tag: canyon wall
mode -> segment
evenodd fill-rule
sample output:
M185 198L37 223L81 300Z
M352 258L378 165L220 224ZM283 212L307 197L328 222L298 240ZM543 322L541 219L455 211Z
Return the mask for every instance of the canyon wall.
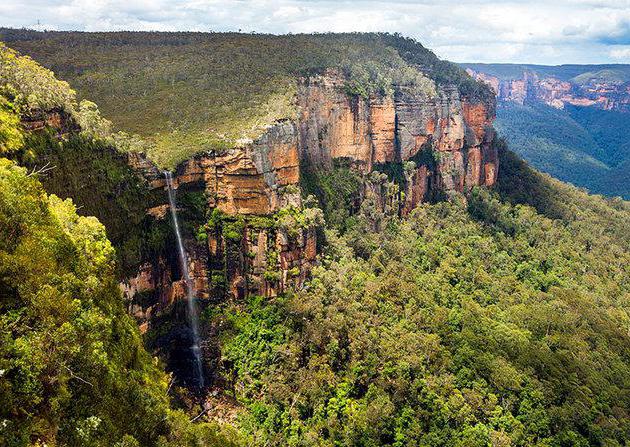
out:
M433 198L439 193L465 192L478 185L493 186L497 173L497 155L493 145L494 135L492 124L494 117L494 105L462 98L455 87L437 87L435 91L424 91L404 86L397 86L392 97L372 96L367 98L346 95L343 88L345 80L336 72L329 72L325 75L306 78L300 82L298 92L299 116L298 120L300 161L303 166L329 168L337 158L348 160L362 173L368 173L389 164L404 164L408 169L403 187L406 192L404 210L408 212L419 203Z
M289 288L302 286L316 260L318 230L322 222L317 209L303 207L301 179L304 169L312 173L333 169L338 162L349 165L364 178L362 197L370 196L390 210L404 215L422 202L468 191L476 185L492 186L496 180L498 165L493 132L494 105L463 97L455 87L435 86L423 89L397 85L392 95L355 96L345 93L346 79L338 71L330 70L323 74L299 79L296 99L298 112L297 119L277 122L252 143L229 149L201 153L179 165L173 174L173 183L178 199L189 266L197 298L207 301L221 301L225 296L240 297L250 294L273 296ZM146 210L144 215L129 223L142 239L162 238L161 247L143 254L140 262L121 284L132 314L136 316L144 330L149 329L150 321L185 297L184 282L181 278L171 235L164 173L142 154L130 152L116 155L140 180L143 193L136 194L132 207ZM32 132L51 127L60 135L79 130L77 125L60 110L36 115L24 121L24 126ZM397 201L390 201L391 188L367 180L373 171L398 172ZM79 192L86 189L86 173L76 172L77 181L65 183L54 192L71 197L82 197ZM187 197L204 203L194 223L190 221ZM93 207L88 209L108 225L109 215L99 215L99 210ZM122 245L129 245L122 228Z
M492 125L495 105L463 97L455 87L414 88L409 86L396 86L392 95L359 96L346 94L344 76L333 70L297 81L297 119L280 121L267 128L258 139L240 147L201 153L179 165L173 175L181 226L194 293L204 309L227 298L242 298L248 295L274 296L288 289L302 287L316 261L323 222L321 210L303 199L302 181L306 171L315 175L335 168L340 163L353 169L362 180L357 199L368 198L385 213L407 214L420 203L465 192L478 185L493 186L499 169ZM118 151L106 142L99 143L79 135L80 129L69 114L56 110L24 117L23 126L30 131L73 142L38 154L38 162L58 166L42 179L49 192L75 200L81 213L95 215L104 223L124 265L120 286L130 310L147 336L147 345L174 369L182 367L191 344L185 318L185 282L181 275L171 223L164 173L141 153ZM218 360L209 327L205 327L204 359ZM184 378L189 370L179 371Z
M315 261L317 250L315 225L289 229L276 225L279 213L286 209L301 210L300 178L302 168L314 171L332 169L336 161L344 160L363 175L395 165L405 174L399 180L402 193L400 213L405 214L422 202L453 193L464 193L478 185L493 186L498 170L498 158L494 144L494 105L463 98L455 87L440 87L424 91L399 85L391 96L373 95L367 98L349 95L344 90L346 79L339 73L330 69L325 74L299 79L297 96L298 116L296 121L282 121L268 128L259 139L242 147L200 154L176 167L173 182L178 191L203 191L209 210L218 210L226 217L226 226L238 221L240 236L226 237L220 228L207 228L203 249L199 249L199 242L188 236L186 243L198 297L209 297L224 294L239 297L249 293L271 295L302 284ZM143 265L138 276L127 281L123 286L130 299L137 293L160 289L159 308L185 296L180 281L173 280L177 273L164 273L165 260ZM163 190L165 185L163 174L141 155L130 155L130 164L146 179L153 190ZM146 211L157 219L168 219L166 198L163 202ZM136 305L133 312L143 321L154 309L139 309ZM259 216L271 219L267 225L254 224ZM370 194L379 193L373 187Z
M301 217L306 213L301 204L297 129L295 123L283 120L268 128L261 137L247 146L200 154L180 164L173 174L173 184L177 196L192 192L203 195L207 212L211 222L203 226L203 238L189 232L183 235L196 297L205 300L221 301L226 295L238 298L251 294L274 296L288 288L301 286L311 269L317 255L316 240L317 219L308 220L302 224L290 216ZM173 259L158 258L149 260L141 266L138 275L127 279L121 285L131 305L131 311L141 323L141 328L146 328L152 316L185 297L184 282ZM129 154L130 165L146 180L151 190L162 194L162 201L147 209L147 213L157 220L170 220L165 192L166 184L163 173L141 154ZM143 305L138 305L135 297L153 293L154 297ZM288 221L294 225L284 225Z
M467 71L472 77L489 85L497 95L498 100L515 102L522 105L528 102L541 102L556 108L562 109L567 104L578 106L590 106L605 110L612 110L624 112L630 112L630 82L612 81L606 81L594 79L584 83L576 83L549 76L542 76L530 71L524 71L521 77L516 79L500 79L494 76L468 68Z

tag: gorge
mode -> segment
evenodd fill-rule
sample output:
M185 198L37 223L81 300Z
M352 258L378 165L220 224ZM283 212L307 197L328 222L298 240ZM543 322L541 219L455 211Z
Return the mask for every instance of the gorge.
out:
M588 189L593 193L630 198L630 170L630 147L625 136L630 128L630 64L548 66L509 64L461 64L472 76L490 86L497 95L498 108L496 127L516 151L535 167L560 179Z
M628 378L629 203L591 195L535 171L510 151L493 126L498 104L492 89L412 40L393 34L252 35L237 33L75 33L0 29L0 48L0 153L0 217L0 331L0 439L12 445L133 446L464 446L622 446L630 433Z

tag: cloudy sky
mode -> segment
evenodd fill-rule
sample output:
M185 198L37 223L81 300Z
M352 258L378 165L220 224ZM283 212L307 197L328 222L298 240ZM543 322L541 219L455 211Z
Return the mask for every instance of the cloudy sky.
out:
M0 0L0 26L36 28L62 30L149 30L232 31L278 33L366 31L382 31L397 32L414 37L443 57L458 62L511 62L552 64L569 63L630 63L630 0L533 0L527 1L503 0L395 0L391 1L361 0L138 0Z

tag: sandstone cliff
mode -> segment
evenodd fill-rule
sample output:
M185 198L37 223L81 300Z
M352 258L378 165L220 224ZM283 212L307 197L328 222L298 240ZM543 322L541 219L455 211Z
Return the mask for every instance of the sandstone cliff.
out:
M618 80L605 80L597 78L588 79L583 82L573 82L569 80L562 80L553 76L543 76L531 71L524 70L519 78L501 79L486 73L468 68L467 72L477 80L487 83L495 92L499 101L509 101L522 104L529 102L541 102L556 108L562 109L567 104L579 106L590 106L605 110L612 110L624 112L630 112L630 82L625 82Z
M301 204L300 179L303 168L314 171L331 169L336 161L343 160L363 175L394 165L403 167L404 176L398 180L402 192L399 213L408 213L419 203L456 192L463 193L478 185L492 186L496 181L498 162L492 125L494 105L462 97L456 88L438 87L432 91L420 91L404 86L396 86L393 96L349 96L344 90L345 80L340 73L330 70L323 74L300 79L296 98L299 111L297 121L282 121L268 128L260 138L243 147L201 154L179 165L174 174L174 185L181 191L203 191L209 210L218 210L226 216L228 223L240 220L240 236L234 240L215 228L207 228L206 247L200 250L195 241L187 240L191 271L200 297L217 296L219 281L227 294L238 297L248 293L273 295L291 286L300 286L316 258L316 227L303 226L292 233L275 225L253 225L254 218L264 216L277 220L276 214L286 209L300 210ZM149 263L143 266L138 276L127 281L124 287L130 298L136 293L160 288L162 306L184 296L182 286L169 286L173 279L162 271L165 263L153 261L154 271ZM148 181L153 190L163 190L165 183L162 173L143 157L131 154L130 162ZM157 219L168 219L166 203L160 203L147 211ZM136 307L137 315L142 318L149 315ZM378 195L378 188L369 192Z
M180 164L173 174L188 264L196 295L204 307L230 297L239 298L252 294L272 296L303 285L318 257L322 212L303 202L303 177L308 173L317 176L343 163L362 180L355 202L367 199L384 213L409 214L419 203L465 192L478 185L493 186L499 169L492 125L495 105L463 96L456 87L434 85L424 89L404 85L394 86L393 94L361 96L347 94L345 77L338 71L329 70L321 74L299 79L296 93L297 119L276 122L251 143L224 150L201 153ZM163 172L142 153L120 152L111 146L79 135L80 127L62 109L23 116L23 126L32 133L64 142L43 145L36 162L58 167L42 179L49 191L64 197L72 197L83 212L96 216L105 224L123 263L121 289L126 297L130 313L136 317L150 344L175 369L190 345L182 308L186 292L177 259ZM206 359L218 358L210 352L217 346L205 344Z
M303 201L302 181L306 171L317 176L342 162L362 179L356 202L369 198L383 213L409 214L419 203L465 192L478 185L493 186L498 172L498 159L494 142L494 104L463 96L456 87L432 85L424 90L404 85L394 86L392 94L361 96L347 94L345 77L338 71L328 69L325 73L299 79L296 97L297 119L277 121L251 143L229 149L201 153L180 164L173 174L188 264L196 298L206 305L251 294L274 296L290 288L301 287L316 262L322 211ZM127 299L129 311L148 335L149 345L175 368L183 362L170 356L182 355L190 345L181 306L186 294L172 234L164 173L142 153L116 151L110 144L79 135L80 127L62 109L23 116L23 126L34 134L64 142L41 146L48 148L37 154L37 162L58 166L42 180L51 193L73 198L82 211L97 216L106 226L120 256L126 262L120 287ZM205 344L206 358L217 358L208 352L216 348ZM400 173L395 179L385 173Z
M297 93L298 119L277 122L251 143L236 148L202 153L180 164L174 174L174 184L179 194L201 194L205 211L196 225L204 237L189 232L185 240L197 296L215 300L226 294L237 297L249 293L271 295L302 284L315 261L317 252L317 219L308 220L290 213L303 213L301 183L302 170L318 171L331 169L337 161L344 161L365 178L373 171L387 171L387 167L396 166L402 174L396 181L400 192L397 213L407 214L419 203L453 193L464 193L474 186L495 184L498 167L493 128L494 104L463 97L455 87L441 86L424 90L396 85L393 94L364 97L346 94L343 74L329 69L323 74L299 79ZM186 295L171 250L160 246L158 251L141 261L136 274L127 278L121 285L130 302L131 310L145 325L153 315ZM169 218L164 175L146 156L133 152L115 155L115 162L126 164L138 177L147 193L135 193L134 209L145 207L146 216L134 219L143 239L157 225L168 232ZM61 109L24 117L24 127L34 132L49 128L61 135L78 131L79 127ZM89 201L85 194L97 175L77 172L80 181L45 179L55 193L75 198L80 203ZM221 213L222 221L211 226L202 222L214 210ZM89 209L107 224L115 210L108 210L105 216L97 206ZM365 180L364 194L385 194ZM117 234L124 238L125 228L117 228ZM279 221L294 220L293 228ZM385 203L387 199L381 196L376 202ZM161 238L168 244L168 235Z
M368 98L346 95L343 90L344 79L333 71L325 75L302 79L298 93L300 112L298 121L300 162L305 165L327 168L336 159L347 159L364 174L387 164L408 163L410 170L402 186L406 192L404 210L408 212L419 203L433 197L438 192L464 192L477 185L493 186L497 172L497 157L492 144L494 137L492 122L494 118L494 105L463 98L455 88L437 87L435 91L419 91L403 86L397 86L392 97L372 96Z

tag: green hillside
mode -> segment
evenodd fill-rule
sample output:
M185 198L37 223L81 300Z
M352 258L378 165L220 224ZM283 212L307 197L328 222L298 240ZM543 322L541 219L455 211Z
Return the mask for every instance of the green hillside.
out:
M499 133L507 139L511 148L537 168L559 179L587 189L594 193L630 198L630 174L627 168L630 157L630 145L627 135L630 125L630 114L569 105L564 111L542 104L519 105L511 102L503 102L498 107L495 125Z
M91 198L93 207L105 207L109 225L117 218L128 228L132 212L144 214L144 210L124 208L135 198L128 185L129 179L115 156L111 138L101 139L98 132L101 120L76 103L74 90L27 57L20 56L0 44L0 445L10 447L25 446L120 447L231 446L238 436L212 424L190 424L188 415L170 405L169 378L157 360L146 351L135 320L127 313L120 288L115 249L108 239L104 226L95 217L77 215L77 208L71 199L63 200L46 190L40 181L48 177L40 164L27 169L4 157L22 161L47 159L40 151L56 152L57 183L71 183L81 176L69 170L81 168L76 159L89 159L102 177L88 180L89 190L80 200L85 203ZM25 133L19 119L40 108L62 110L86 126L84 131L62 142L51 132ZM103 204L104 197L109 197L111 203Z
M420 206L406 219L379 214L374 203L364 202L360 213L346 220L343 233L329 232L327 251L306 289L270 300L250 298L246 304L226 305L215 321L223 323L225 353L237 395L248 409L239 422L259 445L392 446L624 446L630 435L630 343L628 339L630 276L630 234L627 223L630 213L629 202L593 197L532 170L513 154L502 149L500 179L495 192L480 189L473 192L466 207L461 201Z
M119 153L141 143L118 132L99 116L93 103L77 102L74 91L32 60L0 45L0 156L0 195L0 445L14 447L285 447L623 447L630 437L630 202L591 195L534 170L497 140L500 164L498 184L441 202L422 204L407 216L398 215L398 189L384 172L363 176L340 164L318 173L321 204L327 224L319 239L321 257L304 286L272 297L248 296L210 303L201 315L208 339L218 347L208 355L215 368L208 409L203 409L189 393L175 396L173 382L145 349L140 332L125 309L116 274L115 250L97 218L79 215L72 200L62 200L44 188L74 191L87 211L101 212L123 248L126 230L141 239L130 227L142 225L129 219L145 211L136 204L147 197L129 178ZM515 113L559 124L535 129L552 145L557 134L595 167L604 160L617 170L628 166L603 144L621 140L607 129L608 120L580 112L519 109ZM44 106L66 114L82 126L61 137L50 128L27 135L19 121ZM199 219L242 238L243 220L223 221L219 212L199 216L199 200L180 200L182 228ZM436 63L431 68L439 82L455 82L461 72ZM400 43L398 56L413 60L417 43L394 36L379 36ZM464 77L459 87L469 94L487 94L469 82ZM41 170L43 160L55 160L55 173L49 176ZM177 323L164 316L158 331ZM382 201L367 192L377 190L387 195ZM286 225L296 224L299 217L287 214ZM141 253L144 247L131 244L130 253ZM165 243L160 232L148 238ZM531 125L533 119L513 119Z
M350 78L347 88L356 93L387 92L393 83L423 86L428 82L415 67L420 67L439 83L456 84L468 95L489 95L487 88L471 80L459 67L441 60L417 42L394 35L376 34L266 35L227 33L151 33L129 32L107 33L53 32L40 33L32 31L0 29L0 40L50 69L77 90L79 99L87 98L97 103L105 117L113 122L117 129L142 136L152 144L146 150L157 163L170 167L198 151L235 145L239 139L255 138L269 124L278 119L292 117L295 113L294 97L297 77L331 68L343 70Z

